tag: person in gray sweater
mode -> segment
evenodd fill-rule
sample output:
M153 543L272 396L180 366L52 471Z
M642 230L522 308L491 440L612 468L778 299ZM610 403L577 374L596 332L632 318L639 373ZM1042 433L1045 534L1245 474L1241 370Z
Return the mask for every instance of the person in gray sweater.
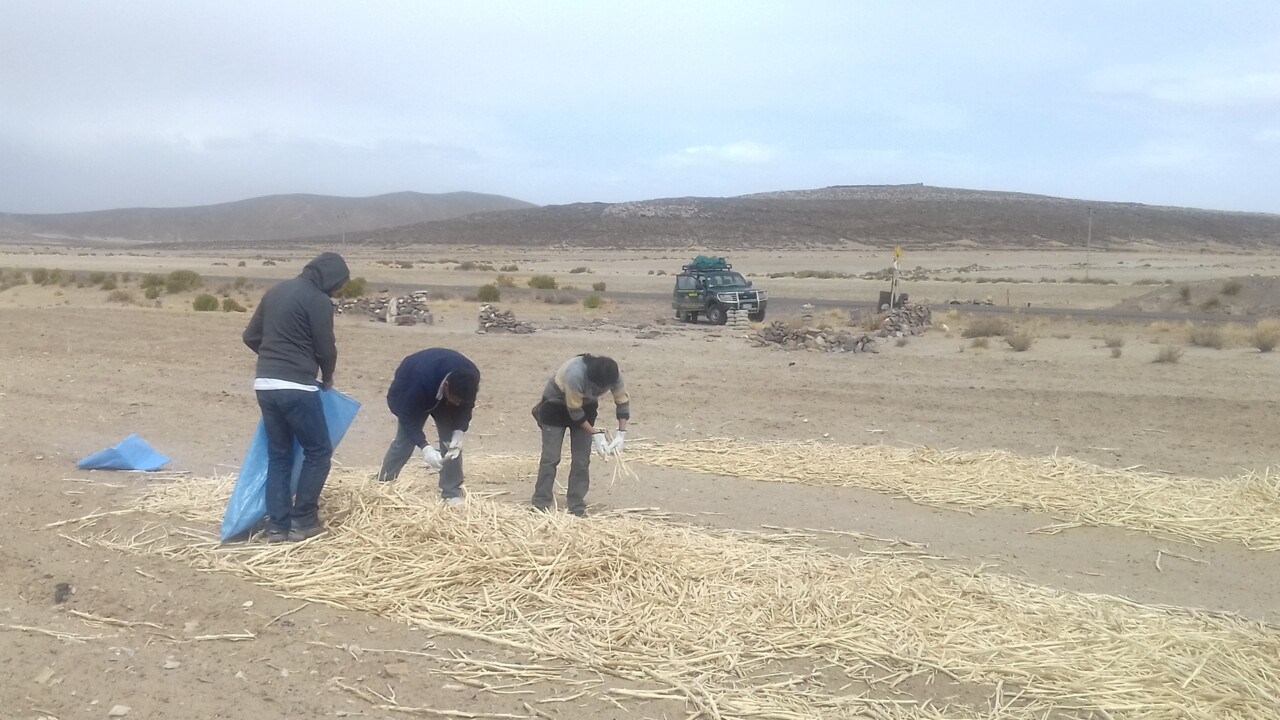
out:
M264 295L243 334L243 342L258 355L254 385L268 444L266 499L268 518L267 542L298 541L324 532L318 516L318 502L330 470L332 449L319 392L332 389L337 358L331 297L349 280L349 270L342 256L326 251L309 262L298 277L274 285ZM302 447L303 458L295 495L291 488L294 441Z
M569 513L585 518L587 511L585 497L589 489L589 467L592 450L603 457L622 448L630 415L630 399L616 361L609 357L581 354L565 362L547 382L541 400L533 409L533 415L541 430L542 450L532 503L537 510L549 511L554 502L553 490L557 468L560 461L566 429L570 434L571 464L568 476L567 501ZM598 412L598 399L607 393L612 394L616 409L617 433L611 441L606 439L605 430L595 428Z

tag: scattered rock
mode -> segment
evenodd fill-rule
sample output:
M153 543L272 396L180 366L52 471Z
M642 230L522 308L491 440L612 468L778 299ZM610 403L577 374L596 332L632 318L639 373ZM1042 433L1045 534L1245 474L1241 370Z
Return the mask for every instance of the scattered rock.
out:
M52 668L46 667L33 679L35 683L43 685L47 684L54 676L55 672Z
M372 321L383 322L398 325L434 324L434 317L427 305L428 291L420 290L407 295L391 296L385 292L376 298L364 297L353 300L343 300L338 303L335 312L339 314L364 314Z
M182 665L180 662L173 659L169 659L161 666L165 670L173 670L178 668Z
M128 715L131 710L130 706L117 704L111 708L108 713L108 717L123 717Z
M73 586L66 582L56 583L55 587L53 599L54 604L63 604L74 592Z
M463 685L455 683L449 683L441 686L443 690L462 691L466 689Z
M395 662L384 665L383 670L386 675L392 678L400 678L406 676L409 672L409 665L404 662Z

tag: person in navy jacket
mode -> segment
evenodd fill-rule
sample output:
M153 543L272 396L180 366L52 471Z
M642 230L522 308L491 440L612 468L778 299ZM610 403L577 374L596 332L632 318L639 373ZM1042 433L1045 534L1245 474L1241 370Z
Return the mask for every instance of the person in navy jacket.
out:
M469 429L479 387L480 373L475 364L457 351L444 348L431 348L414 353L403 359L396 371L387 395L388 407L398 420L397 433L385 456L377 479L387 482L394 481L416 448L422 448L423 459L432 468L440 471L439 485L442 499L449 504L462 504L464 478L461 454L466 433ZM426 438L424 428L429 417L434 418L441 449L437 451Z

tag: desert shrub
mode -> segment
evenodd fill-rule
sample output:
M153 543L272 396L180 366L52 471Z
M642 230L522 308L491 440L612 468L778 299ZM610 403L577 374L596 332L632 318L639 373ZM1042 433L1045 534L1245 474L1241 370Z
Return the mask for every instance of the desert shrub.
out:
M1124 346L1125 342L1124 338L1117 336L1108 336L1103 339L1105 347L1110 348L1120 348Z
M402 269L413 269L414 265L412 261L399 261L394 264L399 268Z
M245 260L241 260L237 262L237 267L246 267L247 264Z
M1184 303L1189 303L1191 296L1191 290L1190 286L1184 284L1178 288L1178 293L1180 301Z
M47 269L43 268L36 268L31 271L31 282L34 284L43 285L48 284L48 277L49 273Z
M500 288L511 288L515 287L515 279L509 275L499 274L495 280L495 285Z
M164 287L165 283L165 279L162 275L149 273L140 278L140 286L144 289Z
M1111 348L1111 357L1114 359L1120 358L1122 354L1122 348L1118 346Z
M1221 308L1223 304L1219 298L1215 296L1216 297L1211 297L1204 301L1200 306L1202 310L1207 312Z
M1020 330L1008 334L1005 338L1008 345L1014 350L1018 352L1023 352L1029 350L1035 340L1028 332Z
M1001 336L1008 334L1010 330L1008 323L1003 318L993 317L979 317L972 320L961 333L961 337L966 338Z
M537 296L537 299L548 304L559 305L566 305L575 303L576 301L572 296L561 293L549 293L549 294Z
M175 270L170 272L165 281L165 287L167 292L171 294L179 293L193 290L199 287L201 283L201 278L199 274L193 271L187 270Z
M1083 278L1069 277L1061 282L1066 283L1095 284L1102 285L1114 285L1119 283L1116 280L1099 278Z
M596 282L592 284L593 291L598 292L602 292L606 291L607 283L602 281L600 282Z
M595 294L593 294L584 298L582 302L584 308L591 309L599 308L602 304L602 300L600 296Z
M100 285L106 278L106 273L101 271L89 272L88 281L94 285Z
M206 293L202 293L195 298L192 305L194 310L202 312L207 311L214 311L218 309L219 305L218 299L214 295Z
M117 284L116 280L112 277L107 277L101 281L101 289L105 291L111 291L117 289Z
M357 298L363 296L367 290L367 282L365 278L361 277L356 277L348 280L339 291L338 296L344 298Z
M246 287L248 283L247 277L242 276L238 276L234 281L233 285L235 289L240 290Z
M533 275L528 281L528 287L536 289L557 289L557 281L553 276L547 275Z
M499 270L502 272L517 272L519 269L517 265L513 264L508 264L500 267Z
M263 267L264 266L275 266L277 263L273 260L267 259L262 262Z
M657 270L655 274L655 275L662 276L667 275L667 272L664 270Z
M1259 321L1250 337L1250 344L1262 352L1272 352L1280 342L1280 321L1272 320Z
M465 261L458 265L455 269L465 271L486 271L491 272L495 269L493 265L487 262Z
M147 299L153 300L158 298L160 294L160 287L156 286L155 286L145 288L144 296Z
M0 291L6 290L12 287L19 285L26 284L27 280L26 273L20 270L16 270L0 269Z
M477 299L481 302L496 302L500 300L500 288L495 284L487 284L481 286L477 292Z
M223 299L221 304L223 312L238 312L242 313L248 310L233 298L228 297Z
M904 347L909 344L909 339L905 336L897 338L895 345L898 347Z
M1156 357L1152 362L1159 363L1176 363L1180 360L1184 353L1184 349L1180 347L1171 345L1164 345L1159 350Z
M984 336L982 337L977 337L973 338L970 344L973 348L985 349L989 347L989 339Z
M111 291L108 295L107 300L110 302L116 302L124 304L130 304L134 302L134 296L130 291L121 289Z
M1226 282L1221 289L1221 294L1229 296L1234 296L1240 293L1243 288L1242 283L1236 280L1231 280Z
M1222 328L1216 325L1198 325L1191 328L1188 339L1190 343L1196 346L1217 349L1221 349L1225 346L1226 342L1225 334Z
M584 266L580 266L574 268L569 271L570 274L576 274L591 273L590 269Z

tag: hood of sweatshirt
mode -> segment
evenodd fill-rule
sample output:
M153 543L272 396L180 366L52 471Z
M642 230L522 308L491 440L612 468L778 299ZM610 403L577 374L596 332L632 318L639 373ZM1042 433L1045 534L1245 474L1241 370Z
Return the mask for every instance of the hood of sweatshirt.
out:
M316 257L305 266L302 275L308 279L326 294L331 295L345 284L350 278L348 266L342 256L336 253L326 252Z

